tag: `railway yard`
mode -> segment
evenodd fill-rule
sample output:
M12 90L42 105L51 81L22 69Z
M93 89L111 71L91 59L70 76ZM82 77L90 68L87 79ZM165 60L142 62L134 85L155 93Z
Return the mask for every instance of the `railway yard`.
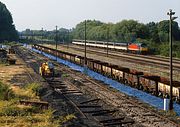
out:
M100 48L91 47L87 47L87 57L106 62L113 64L118 65L125 67L130 67L137 70L150 73L156 75L158 75L164 77L169 77L169 59L164 57L160 57L147 55L139 55L130 53L122 52L111 50L108 51L109 53L109 57L107 57L107 51L106 49ZM81 56L84 56L84 46L74 45L71 44L67 45L62 45L58 46L58 49L61 50L77 54ZM177 59L173 59L173 76L174 80L180 80L180 72L179 74L180 68L180 61ZM55 45L42 44L45 46L52 47L50 48L55 48Z
M53 60L51 60L39 53L34 52L30 49L20 46L14 48L16 52L16 59L22 61L26 64L27 68L24 73L30 78L25 81L33 81L40 82L43 87L40 92L41 100L49 103L50 107L55 110L54 114L55 118L58 116L66 116L70 114L74 115L71 119L61 125L63 126L84 126L91 127L109 126L140 127L162 127L179 127L180 122L179 117L172 116L145 103L135 98L120 92L106 84L101 81L96 80L84 74L79 71L76 71L68 67ZM44 79L40 77L38 70L41 63L48 60L52 62L55 66L55 74L54 78L46 78ZM24 85L22 83L18 85ZM61 49L60 47L57 48Z
M169 68L168 63L169 63L167 58L153 56L149 56L139 55L135 54L123 53L112 51L113 53L109 53L109 54L108 58L106 52L102 51L105 49L94 49L90 48L92 49L87 49L87 64L88 68L89 68L97 72L112 78L124 84L127 84L131 86L151 93L157 96L160 95L165 98L169 97L170 92L169 94L170 89L169 84ZM60 57L71 61L77 64L83 65L84 57L84 47L80 47L75 45L67 46L62 46L64 45L57 47L61 49L58 50L60 54L64 54L65 56L58 55L60 56ZM174 70L173 77L174 81L173 95L176 99L176 101L179 97L179 90L180 86L179 77L179 61L178 59L174 59ZM38 50L45 50L46 52L56 56L58 53L56 54L54 49L51 50L50 48L46 49L44 48L49 47L53 48L52 44L47 46L43 46Z
M180 127L180 30L177 7L178 0L171 2L159 1L154 4L153 2L135 1L77 1L60 1L54 0L46 2L40 0L36 2L31 1L11 2L7 0L0 1L0 127Z

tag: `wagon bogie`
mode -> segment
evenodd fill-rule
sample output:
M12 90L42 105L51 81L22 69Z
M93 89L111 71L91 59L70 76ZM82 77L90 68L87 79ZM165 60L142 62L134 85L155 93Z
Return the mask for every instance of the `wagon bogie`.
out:
M122 78L123 78L123 72L119 70L115 69L112 69L112 73L115 77L117 79L119 78L117 77Z
M160 92L161 90L164 96L168 94L169 97L170 93L170 85L164 83L160 83L159 81L158 86L158 90L159 88ZM180 93L180 87L173 87L172 89L172 93L173 97L179 97Z

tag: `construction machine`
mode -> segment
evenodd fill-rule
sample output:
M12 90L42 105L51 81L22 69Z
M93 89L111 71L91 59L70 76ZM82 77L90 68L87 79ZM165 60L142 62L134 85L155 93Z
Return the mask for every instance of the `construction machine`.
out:
M44 62L44 64L43 62L39 68L39 72L41 76L46 77L54 77L54 65L50 62Z

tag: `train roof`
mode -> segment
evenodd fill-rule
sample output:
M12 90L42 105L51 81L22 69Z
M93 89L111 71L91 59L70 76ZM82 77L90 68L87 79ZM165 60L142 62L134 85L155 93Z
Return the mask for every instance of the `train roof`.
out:
M131 42L131 44L136 44L140 46L143 45L147 45L145 43L141 42Z
M125 46L133 44L137 45L141 47L141 46L144 47L142 46L146 47L147 45L145 43L141 42L136 42L138 41L134 42L115 42L109 41L111 42L103 41L96 41L90 40L86 40L87 43L93 43L100 44L104 44L108 43L110 45L115 45L119 46L117 45L121 46ZM83 43L86 41L84 40L73 39L73 41L81 42Z
M130 42L115 42L109 41L108 43L111 44L115 44L126 45L128 45L126 44ZM106 41L96 41L90 40L86 40L87 43L106 43L108 42ZM85 42L85 40L73 39L73 41Z

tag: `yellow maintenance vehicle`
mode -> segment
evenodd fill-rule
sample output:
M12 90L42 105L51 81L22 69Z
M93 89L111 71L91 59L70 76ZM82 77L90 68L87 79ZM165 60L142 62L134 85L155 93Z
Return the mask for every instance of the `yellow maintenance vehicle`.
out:
M39 72L41 76L46 77L54 77L54 65L50 62L44 62L44 64L43 62L39 68Z

